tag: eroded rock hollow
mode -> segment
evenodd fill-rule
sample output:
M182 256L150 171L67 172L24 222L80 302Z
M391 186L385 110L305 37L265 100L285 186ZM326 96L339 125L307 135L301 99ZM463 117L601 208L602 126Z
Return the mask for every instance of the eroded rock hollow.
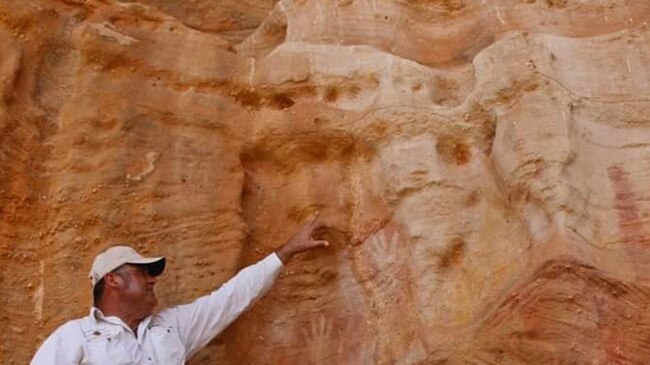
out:
M216 287L242 267L270 254L315 210L330 227L318 233L333 242L330 248L300 256L286 267L270 293L191 361L198 364L650 364L650 29L650 2L644 0L218 0L1 0L0 13L0 364L26 364L44 337L66 320L87 314L92 299L87 276L92 257L109 245L127 241L146 253L167 255L170 265L156 287L163 306L183 303Z

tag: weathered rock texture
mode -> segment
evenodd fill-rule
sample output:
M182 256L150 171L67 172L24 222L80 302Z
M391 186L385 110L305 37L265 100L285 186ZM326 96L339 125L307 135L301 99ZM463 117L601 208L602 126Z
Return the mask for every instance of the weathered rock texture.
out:
M286 0L191 0L1 0L0 5L0 364L25 364L44 337L67 319L86 315L91 300L87 273L92 257L108 245L126 241L149 253L166 254L171 262L157 289L163 305L183 302L213 289L242 267L272 252L315 210L330 227L318 233L332 241L332 247L301 256L287 266L271 292L191 362L203 364L650 364L650 28L650 3L646 0Z

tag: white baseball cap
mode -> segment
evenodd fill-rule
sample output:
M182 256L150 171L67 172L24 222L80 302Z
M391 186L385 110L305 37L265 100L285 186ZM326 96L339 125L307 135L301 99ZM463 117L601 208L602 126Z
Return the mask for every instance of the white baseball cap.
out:
M158 257L148 258L141 255L131 247L127 246L114 246L109 248L95 257L89 276L93 287L107 274L125 264L148 265L149 274L153 276L158 276L164 271L166 260L164 257Z

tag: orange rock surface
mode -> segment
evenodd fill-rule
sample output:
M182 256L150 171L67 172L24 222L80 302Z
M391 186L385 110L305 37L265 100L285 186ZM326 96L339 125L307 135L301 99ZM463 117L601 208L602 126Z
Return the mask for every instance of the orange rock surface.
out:
M650 3L646 0L257 0L30 0L0 0L0 364L26 364L44 337L66 320L86 315L92 299L87 274L93 257L109 245L127 241L146 253L167 255L170 264L156 287L163 306L182 303L217 287L238 270L274 251L315 210L330 227L318 233L332 242L331 247L302 255L287 265L270 293L191 361L191 364L650 364L650 31Z

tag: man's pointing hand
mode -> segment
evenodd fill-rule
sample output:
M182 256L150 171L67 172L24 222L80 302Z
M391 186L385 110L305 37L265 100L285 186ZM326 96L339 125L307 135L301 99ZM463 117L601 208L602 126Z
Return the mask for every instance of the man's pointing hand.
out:
M315 247L328 246L329 242L325 240L314 240L312 236L314 231L319 228L323 227L323 225L317 222L318 212L310 221L299 229L276 253L280 259L285 265L291 258L291 257L297 253L308 250Z

